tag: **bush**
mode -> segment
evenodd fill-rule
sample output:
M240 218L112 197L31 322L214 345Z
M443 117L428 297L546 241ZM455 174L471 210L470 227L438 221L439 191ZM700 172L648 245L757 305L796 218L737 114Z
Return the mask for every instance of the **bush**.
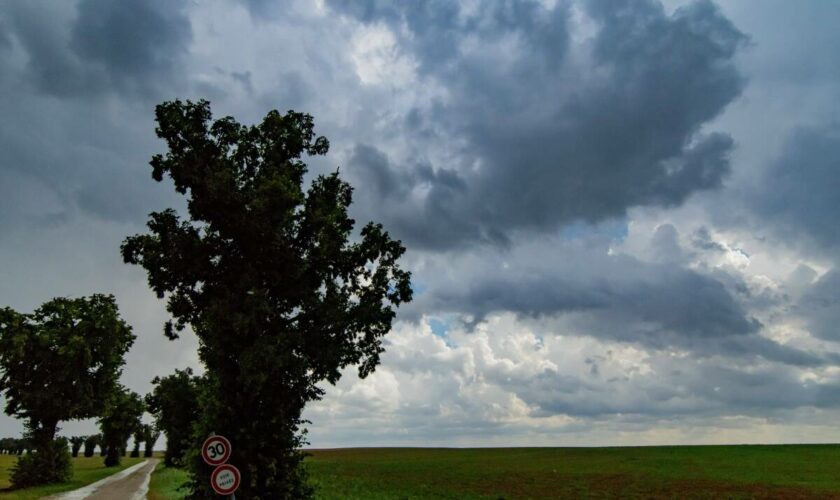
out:
M16 465L12 468L11 483L15 489L44 484L68 482L72 476L72 465L67 440L63 438L55 439L46 449L20 456Z

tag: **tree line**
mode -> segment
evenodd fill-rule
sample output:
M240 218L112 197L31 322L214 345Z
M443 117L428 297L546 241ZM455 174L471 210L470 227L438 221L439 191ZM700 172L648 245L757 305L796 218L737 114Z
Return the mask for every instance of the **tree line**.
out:
M379 224L370 222L357 231L348 213L354 189L335 173L314 176L306 189L307 167L301 157L325 155L330 147L325 137L315 135L313 117L303 113L270 111L258 125L244 126L229 116L213 121L208 101L173 101L156 106L157 136L166 142L168 153L154 155L150 163L154 180L171 179L177 192L187 197L185 218L170 208L150 214L147 233L127 237L120 248L124 262L145 268L150 288L163 300L171 317L163 326L164 336L173 341L188 327L199 339L199 358L205 370L199 377L188 368L153 380L154 390L143 398L118 384L125 356L136 336L119 315L114 296L97 294L78 299L56 298L28 314L0 308L0 389L6 397L6 413L24 419L34 452L20 457L11 478L15 486L67 480L71 462L66 439L55 437L60 421L98 418L106 465L117 465L130 437L146 437L139 420L145 410L155 416L155 429L167 434L166 464L188 467L190 499L213 498L209 482L211 471L196 451L207 436L216 433L228 437L234 446L230 461L243 475L239 493L245 498L305 498L313 495L303 466L306 422L301 417L305 405L325 395L322 383L336 384L347 366L356 366L361 378L375 371L398 306L412 299L410 274L397 264L406 249Z

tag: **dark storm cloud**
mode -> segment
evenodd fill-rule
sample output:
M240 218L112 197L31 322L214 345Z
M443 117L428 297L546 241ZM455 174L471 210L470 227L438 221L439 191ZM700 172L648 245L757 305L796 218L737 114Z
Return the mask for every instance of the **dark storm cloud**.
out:
M792 246L807 246L813 243L835 255L840 246L840 225L837 220L840 209L840 126L833 125L820 128L801 128L792 133L781 154L747 191L745 199L748 209L757 217L761 227L778 236Z
M631 378L617 378L604 381L595 373L588 377L570 376L548 368L535 376L518 377L505 373L487 373L486 380L513 392L532 407L533 416L542 417L559 414L591 418L611 414L634 414L642 416L687 415L708 417L721 414L767 416L772 412L804 407L835 408L840 404L840 380L803 383L800 379L800 372L794 368L774 366L759 366L746 370L714 362L693 358L688 360L658 359L653 364L654 371L644 374L636 374Z
M826 273L806 291L800 303L801 312L809 328L810 333L819 338L835 341L840 341L840 270L832 269Z
M418 60L420 76L441 83L450 97L426 109L412 112L407 122L416 130L434 120L438 138L464 142L458 157L436 168L457 169L467 187L466 192L438 189L434 181L424 183L425 196L404 200L412 206L389 209L392 227L414 245L445 248L471 241L504 241L517 229L547 231L574 220L597 221L624 214L628 208L639 205L677 206L695 191L717 188L728 173L732 139L723 133L698 134L699 128L722 111L740 92L744 82L731 60L746 39L710 2L697 2L668 16L660 4L652 1L587 2L587 15L599 28L593 38L572 48L568 27L569 9L563 1L549 11L536 3L492 4L496 7L468 14L452 2L403 4L405 8L373 2L333 6L365 22L385 22L400 38L400 46ZM358 154L350 164L351 175L365 176L366 165ZM416 179L404 178L403 191L418 187ZM372 175L388 175L380 170Z
M8 32L8 28L6 27L5 22L1 17L0 19L0 50L6 49L11 46L11 38Z
M658 228L651 238L655 253L665 254L655 262L642 261L627 255L608 255L603 248L565 244L546 245L554 251L505 252L503 265L486 256L475 262L463 258L448 262L453 270L441 276L426 276L425 288L401 314L402 319L415 319L431 311L461 315L470 327L497 313L511 312L522 318L534 318L553 326L547 329L639 345L646 349L663 350L674 348L690 351L696 358L723 356L733 359L768 361L802 367L824 366L840 362L840 356L830 353L814 353L774 341L761 334L762 325L751 312L787 304L787 298L775 295L768 297L763 289L753 290L739 277L718 268L685 269L684 251L676 241L675 229L666 223Z
M135 0L115 2L111 0L82 0L78 8L78 17L72 31L71 46L81 57L103 69L109 81L120 87L145 89L152 88L162 80L167 81L174 78L177 63L186 51L192 39L191 26L180 3L164 0Z
M180 2L84 0L80 2L5 2L0 5L0 15L17 52L6 65L10 72L1 79L0 112L6 117L16 117L0 124L0 149L5 152L0 162L0 177L39 193L38 198L15 197L24 200L4 210L25 215L28 222L39 225L86 213L105 220L138 221L166 197L149 179L148 159L155 150L152 110L159 99L172 97L171 93L182 79L177 70L191 41L191 27ZM103 98L119 94L119 99L105 105ZM0 223L14 223L3 217Z
M669 342L672 338L697 339L722 338L755 333L761 325L749 316L720 282L708 276L671 264L651 264L626 256L579 255L567 260L570 253L567 248L561 261L537 263L528 268L501 269L489 274L482 265L472 270L461 268L457 281L437 284L418 298L418 303L433 310L445 310L472 315L477 321L494 312L510 311L524 316L541 317L573 312L580 313L579 321L589 324L587 330L608 337L654 344Z
M72 4L66 3L56 8L55 2L7 2L2 8L9 21L11 31L28 57L27 76L40 91L61 97L80 96L97 96L115 91L127 91L144 95L170 86L177 77L177 64L184 54L192 38L190 24L179 2L134 0L116 2L108 0L83 0L71 11Z

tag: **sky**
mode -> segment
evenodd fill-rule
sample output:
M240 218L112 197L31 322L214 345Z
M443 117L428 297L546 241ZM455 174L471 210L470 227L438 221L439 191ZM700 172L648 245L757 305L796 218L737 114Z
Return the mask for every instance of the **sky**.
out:
M634 0L446 2L208 0L6 0L0 7L0 302L26 313L52 297L112 293L137 336L121 378L130 389L146 394L152 378L188 366L199 368L194 335L169 342L162 333L165 307L148 288L144 270L121 263L119 245L125 237L144 231L149 212L186 206L168 182L154 183L148 161L165 147L154 135L153 106L166 100L207 98L216 117L233 116L242 123L256 123L271 109L309 112L332 146L329 155L309 160L310 177L336 170L355 187L352 215L360 223L379 221L408 248L403 265L413 273L414 301L400 308L377 372L361 381L352 368L306 411L311 446L555 446L823 442L840 441L840 135L840 2L771 0L683 1ZM64 434L95 432L92 421L63 423ZM2 415L0 435L17 435L22 423Z

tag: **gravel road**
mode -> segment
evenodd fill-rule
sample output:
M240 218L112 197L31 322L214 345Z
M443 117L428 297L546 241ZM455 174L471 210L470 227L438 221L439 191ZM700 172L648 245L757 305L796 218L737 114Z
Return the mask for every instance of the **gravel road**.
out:
M113 500L119 499L132 500L142 500L146 498L150 476L159 460L151 458L97 482L77 490L44 498L50 500Z

